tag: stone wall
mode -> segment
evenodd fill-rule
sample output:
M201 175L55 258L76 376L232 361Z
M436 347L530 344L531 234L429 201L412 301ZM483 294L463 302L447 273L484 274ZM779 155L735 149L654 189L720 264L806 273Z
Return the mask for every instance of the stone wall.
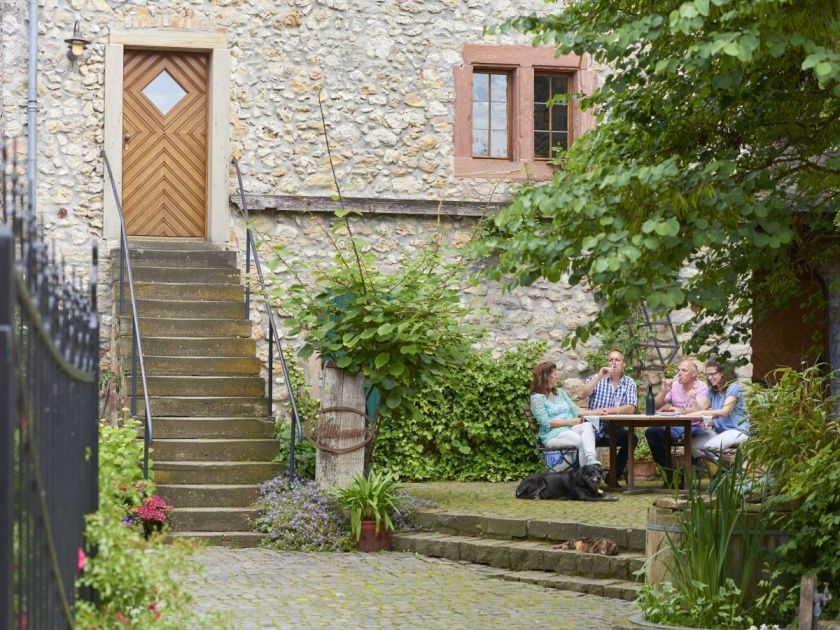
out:
M486 328L487 334L478 346L501 352L531 340L543 340L549 345L545 357L557 362L562 379L578 379L588 372L584 358L589 347L580 347L574 350L560 350L561 341L576 326L582 324L598 310L591 296L580 288L570 287L563 283L540 282L530 287L504 292L499 284L491 281L483 281L464 290L463 302L474 307L474 319ZM374 252L384 272L393 271L403 256L414 254L431 235L441 232L447 245L455 252L469 239L477 223L475 217L442 217L439 224L436 217L422 216L363 216L352 218L352 229L357 236L367 241L368 250ZM260 212L251 215L252 226L261 240L289 248L288 260L296 269L304 268L300 262L329 264L335 251L324 234L334 220L328 216L291 212ZM264 363L267 357L267 317L260 301L253 303L251 316L254 334L258 339L258 354ZM245 242L244 221L237 221L233 239L243 252ZM287 337L281 332L282 339L293 354L300 345L300 339ZM289 274L279 273L269 281L274 285L291 281ZM260 254L265 267L273 256L266 246ZM280 400L286 396L277 377L274 395ZM309 371L311 381L317 381L318 365L312 365Z
M102 242L104 176L101 158L104 112L104 47L111 29L224 30L232 56L230 142L244 169L247 191L271 194L330 195L334 190L322 132L318 95L322 96L338 177L346 195L404 199L505 200L506 185L479 179L456 180L452 175L454 74L464 43L529 43L522 36L482 36L484 27L517 14L547 10L542 0L386 0L352 3L345 0L289 0L274 3L265 0L155 1L56 0L42 4L39 19L38 210L66 260L85 268L91 239L100 240L102 254L115 244ZM3 131L15 135L25 134L26 98L26 0L2 0L2 83L0 121ZM524 292L521 297L504 297L492 308L537 308L529 317L543 322L542 328L554 328L540 299ZM86 37L94 41L79 61L66 59L66 43L77 18ZM107 264L102 269L103 340L110 339L110 287ZM520 329L497 333L499 344L525 335ZM385 218L377 230L403 229ZM282 221L293 225L299 218L292 215ZM231 171L229 187L233 193L235 181Z
M27 47L27 25L22 18L24 14L25 0L0 0L0 134L15 137L23 134L26 114L26 92L17 92L18 83L10 79L26 75L26 55L21 54Z

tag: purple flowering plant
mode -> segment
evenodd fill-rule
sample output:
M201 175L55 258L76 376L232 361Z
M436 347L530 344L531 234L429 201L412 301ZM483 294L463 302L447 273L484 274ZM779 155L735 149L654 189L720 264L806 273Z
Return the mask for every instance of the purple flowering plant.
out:
M290 485L286 476L279 476L260 485L258 503L259 515L255 521L256 529L268 535L263 541L263 545L283 550L296 551L345 551L353 548L348 522L338 501L313 481L295 481Z
M257 530L267 534L262 545L289 551L346 551L356 547L350 531L349 518L333 494L321 488L316 482L310 480L294 481L290 487L286 476L279 476L260 485L258 503L259 515L255 522ZM399 531L417 529L413 519L413 512L433 505L431 501L416 498L403 492L397 492L391 516L395 529Z

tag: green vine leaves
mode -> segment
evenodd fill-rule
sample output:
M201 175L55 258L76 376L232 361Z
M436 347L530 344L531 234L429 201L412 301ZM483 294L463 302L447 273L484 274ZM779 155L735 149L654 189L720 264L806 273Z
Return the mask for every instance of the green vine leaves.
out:
M278 285L272 292L272 297L284 313L289 335L302 334L304 342L300 354L306 358L314 354L334 360L338 368L364 373L367 385L377 386L382 395L383 415L401 407L417 388L431 383L461 361L470 346L481 335L478 327L468 321L469 308L461 303L461 284L467 271L464 260L446 260L441 234L435 235L413 253L404 255L394 271L387 272L380 269L365 240L354 233L346 216L329 231L334 252L330 264L294 263L285 247L276 247L272 267L296 268L297 280L286 286Z
M578 107L595 110L599 123L564 152L562 168L548 184L522 186L512 204L495 217L495 231L482 241L481 253L499 255L491 277L508 279L511 284L529 284L542 277L592 287L603 308L591 324L577 328L570 344L619 326L640 303L665 311L690 307L695 314L682 329L692 335L684 350L696 353L701 347L726 357L728 346L749 340L751 317L800 297L797 275L824 267L840 255L836 202L840 193L840 119L840 8L814 0L790 3L773 0L695 0L681 3L662 0L639 4L630 0L579 0L549 15L511 19L505 26L532 35L535 44L556 46L559 53L589 54L595 64L611 69L595 94L578 99Z

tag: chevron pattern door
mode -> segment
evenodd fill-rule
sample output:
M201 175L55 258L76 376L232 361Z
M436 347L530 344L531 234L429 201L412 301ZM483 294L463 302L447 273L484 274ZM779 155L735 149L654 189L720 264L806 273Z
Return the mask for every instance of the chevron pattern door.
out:
M208 58L207 54L126 50L124 58L123 132L123 206L128 236L176 237L206 237L208 93Z

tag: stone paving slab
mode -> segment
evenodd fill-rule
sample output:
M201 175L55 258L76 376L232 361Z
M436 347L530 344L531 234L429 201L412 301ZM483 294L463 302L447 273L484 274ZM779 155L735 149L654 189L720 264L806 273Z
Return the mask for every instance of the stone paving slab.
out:
M570 629L608 628L637 610L632 603L575 592L558 591L522 581L495 580L497 569L480 569L447 560L393 552L375 554L282 552L264 549L234 549L211 547L198 552L197 561L205 567L206 580L195 578L189 581L190 590L195 594L199 611L219 611L235 629L281 628L448 629L470 629L502 624L505 630L549 626Z

